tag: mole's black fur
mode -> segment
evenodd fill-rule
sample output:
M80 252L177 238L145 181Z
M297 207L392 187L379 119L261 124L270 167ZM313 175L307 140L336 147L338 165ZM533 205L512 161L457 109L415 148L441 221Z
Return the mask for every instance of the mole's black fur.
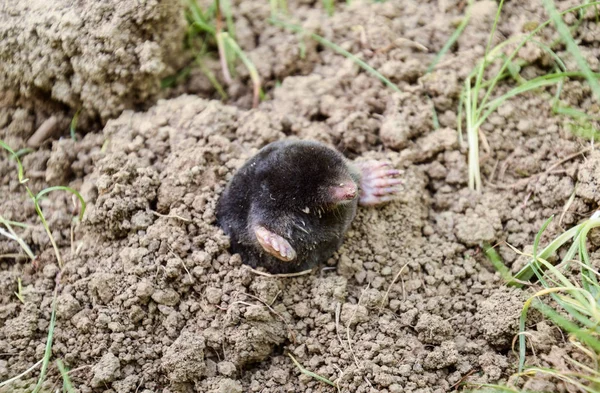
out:
M359 172L351 168L342 154L320 143L304 141L278 141L270 144L263 148L237 172L221 196L217 208L217 221L231 240L231 251L241 254L243 262L253 267L264 267L271 273L292 273L310 269L325 261L341 246L344 236L356 214L358 197L339 203L332 202L331 189L343 182L353 181L358 186L360 179ZM282 261L264 251L257 241L254 229L258 226L262 226L287 240L296 252L296 258L291 261Z

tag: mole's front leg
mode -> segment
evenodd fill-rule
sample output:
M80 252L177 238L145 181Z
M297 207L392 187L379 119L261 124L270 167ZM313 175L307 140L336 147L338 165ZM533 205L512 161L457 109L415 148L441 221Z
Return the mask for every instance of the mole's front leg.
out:
M296 259L296 252L286 239L274 233L263 226L254 226L254 233L258 242L265 252L284 262L288 262Z
M354 164L359 170L361 174L360 185L360 195L359 204L365 206L372 206L381 204L396 199L401 188L399 186L403 181L398 177L401 172L391 167L389 163L377 161L368 161L364 162L355 162Z

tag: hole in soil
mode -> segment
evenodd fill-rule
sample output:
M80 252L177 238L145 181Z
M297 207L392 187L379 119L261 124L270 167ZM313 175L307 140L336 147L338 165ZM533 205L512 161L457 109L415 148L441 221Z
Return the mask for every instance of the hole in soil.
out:
M157 206L158 198L156 198L149 201L149 206L150 210L157 212Z
M319 112L315 114L310 117L310 121L319 122L323 122L327 120L328 118L329 117Z

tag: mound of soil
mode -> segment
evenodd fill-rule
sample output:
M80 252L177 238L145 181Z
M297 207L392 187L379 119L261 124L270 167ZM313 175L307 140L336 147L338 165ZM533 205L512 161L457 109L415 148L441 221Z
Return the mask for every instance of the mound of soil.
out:
M308 30L316 32L368 61L397 84L402 92L393 92L349 60L306 40L306 57L302 58L297 36L267 24L268 3L234 2L238 39L259 67L271 97L257 109L245 110L251 99L243 70L230 88L235 106L186 94L156 104L146 112L127 111L108 121L101 133L90 132L78 141L60 139L22 157L32 191L59 184L79 189L88 204L83 223L72 220L77 211L69 194L54 192L40 202L65 263L61 271L46 234L16 175L14 160L0 160L0 212L5 219L31 224L19 232L39 257L35 260L0 258L0 381L21 373L43 357L55 287L59 287L52 359L62 359L78 392L305 392L337 390L300 372L289 355L311 371L336 382L342 392L442 392L454 390L460 383L504 381L516 368L511 346L526 291L507 289L480 247L485 243L509 243L520 249L529 246L544 221L553 213L562 216L550 225L542 242L598 207L597 186L600 155L589 152L587 141L573 137L566 120L552 114L550 91L520 95L500 108L482 127L488 146L482 146L483 193L468 190L465 148L457 139L457 104L462 82L483 53L497 3L480 1L472 11L472 20L455 47L430 74L425 71L462 16L464 3L356 2L338 9L332 18L309 2L289 2L292 13ZM229 240L215 224L215 202L236 170L263 145L284 138L314 139L333 145L352 159L386 159L405 172L400 200L380 208L361 208L341 249L314 274L295 278L262 277L244 266L239 256L228 253ZM539 365L554 365L565 345L558 333L534 315L528 327ZM529 22L546 20L539 8L513 2L506 5L498 33L508 37L521 32ZM4 138L18 150L36 125L29 114L12 110L10 120L0 125ZM598 110L585 83L573 81L565 83L562 102L590 113ZM550 67L542 54L526 47L522 55L529 63L522 72L532 77ZM0 392L29 392L38 380L34 372L5 387ZM527 261L502 244L497 251L515 272ZM52 365L43 389L53 392L63 382ZM0 254L19 253L18 245L0 236ZM577 30L583 41L594 23L589 15ZM529 385L548 391L561 389L552 382L536 380ZM16 299L17 279L22 279L24 303ZM192 75L188 91L198 88L199 75Z
M183 13L183 4L177 0L167 0L140 2L134 0L101 2L89 1L27 1L9 0L0 11L0 91L5 92L13 91L22 97L23 101L35 99L39 102L53 102L64 111L69 107L73 112L80 109L88 116L99 117L104 121L121 113L124 109L147 103L160 94L160 79L175 72L186 56L183 52L183 43L187 25Z

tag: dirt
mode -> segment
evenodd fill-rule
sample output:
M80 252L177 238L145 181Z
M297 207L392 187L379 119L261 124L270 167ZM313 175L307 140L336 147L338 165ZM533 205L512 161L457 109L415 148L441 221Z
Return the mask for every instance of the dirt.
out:
M11 0L4 3L0 15L2 21L0 29L0 56L3 60L0 66L0 91L12 91L24 101L33 100L53 103L60 107L81 110L83 115L104 121L121 113L124 109L143 105L160 94L160 79L171 74L182 65L188 55L183 52L183 41L186 31L186 23L182 8L177 0L159 0L140 3L136 1L82 2L60 1L49 2L39 1L25 2Z
M127 25L129 34L113 36L90 53L72 25L57 30L71 32L72 52L55 48L39 32L30 43L7 47L15 58L0 73L15 72L0 110L0 136L15 150L26 147L27 140L46 118L55 113L65 131L72 112L82 105L106 121L101 131L81 125L77 141L56 136L22 158L33 192L51 185L67 185L80 191L88 204L83 223L73 219L78 211L69 194L54 191L40 202L64 261L62 272L46 235L7 155L0 162L0 213L6 219L30 224L19 232L38 257L34 263L22 258L0 258L0 381L18 375L43 357L51 314L54 289L59 288L52 358L64 361L77 392L312 392L337 390L298 371L289 354L309 370L338 383L342 392L451 392L462 383L503 382L517 369L511 343L518 331L518 317L528 292L508 288L482 251L483 242L495 243L502 258L514 272L527 262L504 243L527 250L546 218L556 215L542 242L597 210L600 155L589 151L589 141L572 135L569 120L551 113L551 91L520 95L499 108L481 128L490 149L482 148L483 193L468 190L466 148L457 138L457 104L462 82L483 53L497 5L492 1L477 2L468 28L434 71L426 75L426 69L464 15L464 2L398 2L337 4L335 14L328 18L319 1L289 1L290 12L302 25L358 55L397 84L401 92L396 93L346 59L306 38L303 58L297 35L268 24L269 4L244 0L233 2L238 40L260 71L268 98L256 109L250 109L251 91L243 66L239 67L226 104L215 100L203 73L196 73L157 102L157 81L176 49L181 25L175 22L182 8L164 1L129 10L139 17L114 16L113 22ZM239 256L228 253L228 239L215 224L215 204L233 172L263 145L284 138L314 139L330 144L355 160L386 159L405 172L400 200L380 208L361 208L341 249L314 274L295 278L263 277L245 267ZM139 72L139 59L126 63L119 79L107 76L122 65L111 57L95 77L88 72L97 53L111 53L124 39L132 50L140 45L158 48L151 62L164 64L160 72ZM539 366L560 366L560 354L568 350L561 334L534 314L526 326ZM507 2L496 41L523 32L529 22L546 20L541 7ZM42 52L53 47L54 61L72 70L63 74L48 66L41 86L22 69L33 66L19 57L35 46ZM575 80L565 84L561 101L588 113L599 112L587 85ZM49 13L37 2L31 14L19 3L10 17L38 26L74 10ZM522 70L529 77L549 71L552 63L534 48L524 47L519 56L531 63ZM590 13L576 31L590 60L600 50L590 37L598 30ZM37 371L1 388L0 392L30 392L37 381ZM548 392L563 389L558 381L533 379L525 387ZM56 366L51 363L43 391L55 391L62 382ZM87 16L97 27L104 12L80 1L82 22ZM0 254L18 253L18 245L0 236ZM125 80L130 95L115 95L115 86ZM38 109L22 100L32 94L44 103ZM26 33L13 27L2 33L15 39ZM22 281L24 303L14 295L19 277ZM63 86L69 97L55 95L50 86ZM74 90L75 78L90 89ZM507 91L511 82L502 82L498 91ZM127 109L143 103L147 111ZM561 47L556 53L572 63ZM554 37L548 29L541 37L550 40ZM597 73L598 61L589 60Z

